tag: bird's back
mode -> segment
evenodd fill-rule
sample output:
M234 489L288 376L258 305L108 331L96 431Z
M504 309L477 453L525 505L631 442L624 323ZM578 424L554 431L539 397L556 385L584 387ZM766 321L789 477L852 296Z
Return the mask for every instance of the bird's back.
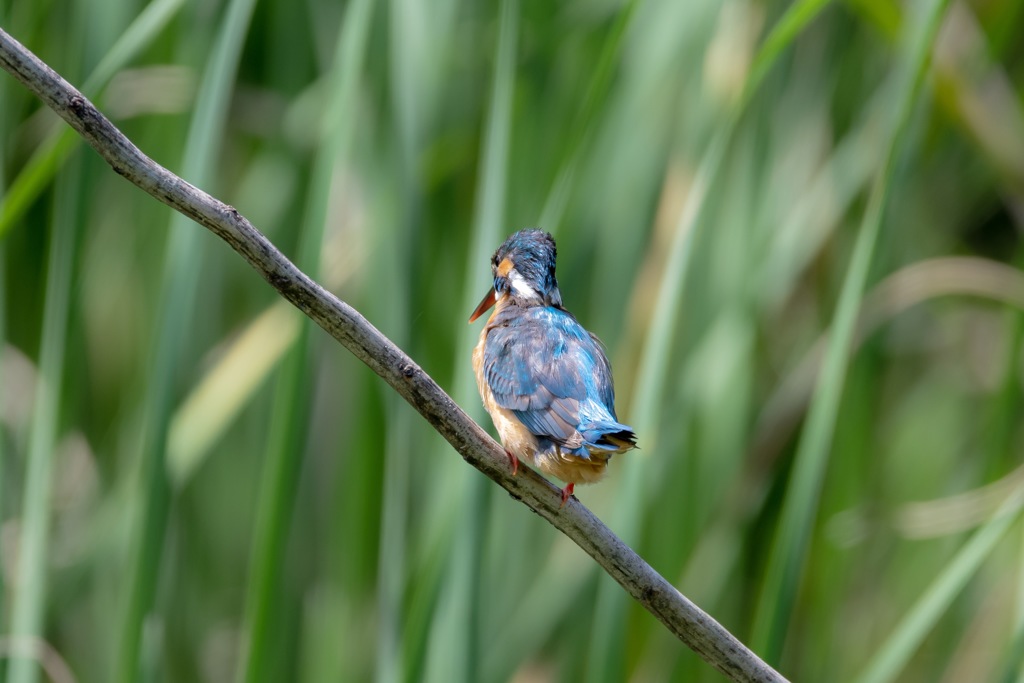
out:
M490 411L495 418L495 408L514 417L535 439L537 451L563 453L601 465L612 455L635 447L635 436L631 428L617 421L614 405L614 391L610 366L599 341L589 333L565 310L548 306L522 307L512 304L500 308L491 318L482 334L479 360L475 357L481 389L491 400Z

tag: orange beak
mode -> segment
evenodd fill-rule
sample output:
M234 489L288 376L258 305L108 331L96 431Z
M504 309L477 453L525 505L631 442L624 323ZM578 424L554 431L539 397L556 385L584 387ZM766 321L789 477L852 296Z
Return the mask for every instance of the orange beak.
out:
M482 315L495 304L497 300L495 291L492 287L487 293L473 312L469 319L469 323L472 323Z

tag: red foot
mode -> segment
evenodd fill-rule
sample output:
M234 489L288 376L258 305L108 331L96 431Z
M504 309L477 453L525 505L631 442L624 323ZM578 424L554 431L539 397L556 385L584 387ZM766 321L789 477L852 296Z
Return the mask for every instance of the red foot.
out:
M574 482L569 482L562 491L561 496L561 503L559 507L561 508L565 505L568 500L572 495L574 490Z
M512 471L512 476L516 476L518 471L519 461L517 457L512 452L505 448L506 455L509 459Z

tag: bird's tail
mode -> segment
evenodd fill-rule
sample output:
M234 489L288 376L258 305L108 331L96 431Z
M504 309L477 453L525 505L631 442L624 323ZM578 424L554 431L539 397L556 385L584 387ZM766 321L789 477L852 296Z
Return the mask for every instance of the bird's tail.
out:
M637 447L636 436L632 428L626 425L612 421L594 421L580 428L579 431L586 441L588 448L602 450L612 453L624 452Z

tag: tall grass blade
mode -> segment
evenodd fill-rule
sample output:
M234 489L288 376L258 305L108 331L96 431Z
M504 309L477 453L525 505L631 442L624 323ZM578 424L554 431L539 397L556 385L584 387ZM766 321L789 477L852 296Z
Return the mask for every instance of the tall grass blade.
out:
M7 324L6 257L4 240L0 236L0 386L4 386L4 357L7 344ZM5 195L7 187L5 168L8 154L7 148L9 117L5 108L0 107L0 198ZM5 503L6 441L7 437L5 425L0 419L0 526L5 522ZM0 571L0 631L9 632L7 621L7 590L3 576ZM5 80L0 83L0 101L9 101L7 91L11 85ZM6 22L6 8L0 5L0 26ZM0 683L4 681L3 669L0 667Z
M856 683L886 683L897 679L916 649L944 612L1013 524L1019 519L1024 491L1019 490L1003 503L990 521L976 531L928 587L874 654L861 674L855 679Z
M246 604L246 629L240 653L242 663L237 680L249 683L278 679L282 674L279 665L282 622L277 608L282 597L281 578L287 554L284 552L305 448L311 380L309 364L309 327L304 324L292 349L283 360L277 384L268 443L268 455L256 517L252 559Z
M178 408L169 427L167 465L174 487L179 490L185 486L210 453L214 445L257 392L260 386L294 344L299 333L300 320L294 316L294 312L285 302L277 302L269 307L234 339L230 348Z
M377 275L379 299L388 298L387 308L379 313L396 342L418 354L422 350L420 329L414 322L418 289L424 282L416 276L430 267L421 258L431 247L422 239L426 232L426 209L421 166L426 150L426 135L437 114L435 96L440 58L447 47L456 4L448 0L439 0L428 7L415 1L395 0L389 3L388 52L389 95L393 99L391 126L395 142L393 163L398 171L393 191L401 208L393 219L394 229L381 232L380 247L392 263ZM408 680L421 665L427 631L411 629L428 610L439 579L436 572L416 573L409 551L423 540L410 533L417 469L416 445L422 443L418 425L398 398L389 392L382 401L387 417L385 424L383 484L380 499L379 545L377 549L376 601L379 617L376 640L374 680L382 682ZM446 469L443 462L431 474L435 477Z
M394 101L391 125L396 142L395 161L398 173L395 193L401 206L392 229L381 235L381 245L391 244L396 254L397 269L380 273L380 294L390 299L390 315L385 318L392 335L401 346L409 344L412 336L409 318L411 308L414 254L418 246L422 198L416 179L425 114L423 92L426 80L426 61L430 58L425 45L427 29L425 7L419 3L394 0L388 6L389 49L388 54L389 91ZM409 541L408 524L413 441L411 418L390 392L383 399L388 418L385 422L383 486L380 502L379 545L377 551L376 605L379 613L376 642L374 679L379 682L401 681L410 655L403 640L403 610L408 572L407 550Z
M458 504L462 511L456 516L444 514L442 519L453 519L456 527L450 566L440 593L440 607L431 626L426 670L428 678L440 676L454 683L476 681L479 675L480 611L487 600L480 594L488 484L482 477L459 474L455 479L460 487L460 495L448 497L444 505ZM466 318L491 283L488 257L503 239L507 196L509 154L512 137L512 111L520 11L518 0L502 0L492 86L478 172L478 193L475 201L471 245L467 255L470 260L465 270L468 280L463 290L461 311L466 311ZM452 393L457 402L481 419L482 412L469 360L480 329L466 325L456 346L455 375Z
M624 37L628 30L640 0L629 0L616 19L604 44L597 63L593 71L582 105L570 130L564 157L540 215L538 226L546 231L555 231L562 220L573 184L579 162L586 143L591 136L599 113L606 103L615 71L617 66Z
M1017 558L1015 607L1013 616L1014 620L1014 634L1008 654L1002 679L1006 683L1024 683L1024 551L1024 545L1021 541L1024 535L1019 530L1017 541L1020 545Z
M140 510L129 568L128 598L121 624L120 649L117 666L117 680L126 683L138 680L144 621L152 609L170 503L170 492L166 460L166 448L173 403L175 373L186 342L202 260L199 228L176 212L171 219L155 345L143 408L144 437L141 452ZM200 187L210 187L214 177L232 86L252 12L254 0L232 0L226 11L201 83L185 147L182 176Z
M831 0L804 0L789 6L786 11L762 42L757 55L753 60L736 111L741 114L777 60L794 42L805 29L828 5Z
M644 450L655 453L658 445L655 441L662 417L659 405L665 393L673 335L681 312L686 279L690 269L695 232L700 228L708 192L718 184L724 160L746 106L762 81L784 50L817 15L826 4L820 0L805 0L790 7L752 61L750 76L734 108L718 128L703 154L694 180L679 216L665 262L667 264L658 283L654 316L644 342L635 394L629 413ZM625 666L622 648L626 620L625 613L628 598L614 582L604 579L599 586L590 652L595 680L612 682L625 678ZM665 467L655 462L640 462L640 455L624 469L624 479L611 527L628 543L636 541L644 508L643 498L651 492L644 482L653 482L653 471Z
M308 425L312 370L310 363L310 322L304 319L301 331L282 368L273 410L274 424L257 512L245 620L247 631L241 654L244 664L237 679L252 683L277 677L274 660L279 651L276 644L282 640L281 623L275 616L275 604L281 593L281 576L287 554L285 550L306 443L304 435ZM338 164L346 158L354 131L357 111L356 94L363 63L374 2L370 0L357 0L348 5L337 40L334 62L327 78L331 93L323 124L323 143L315 158L298 250L297 264L316 279L318 271L332 184Z
M894 178L896 167L908 145L911 116L926 77L932 48L946 5L945 0L938 0L927 4L921 21L908 20L906 28L909 50L894 109L895 114L885 162L874 184L837 306L826 356L810 408L806 428L800 441L755 618L752 645L770 663L777 663L781 655L810 535L814 524L819 494L836 422L857 315Z
M58 438L58 422L67 354L67 333L77 236L80 219L78 210L81 177L76 163L74 169L62 177L57 185L50 243L43 328L40 353L39 376L30 435L17 567L18 583L12 601L11 634L17 638L41 638L47 581L50 574L48 551L52 512L51 501L54 472L54 453ZM34 683L40 678L38 661L24 657L12 657L7 679L12 683Z

